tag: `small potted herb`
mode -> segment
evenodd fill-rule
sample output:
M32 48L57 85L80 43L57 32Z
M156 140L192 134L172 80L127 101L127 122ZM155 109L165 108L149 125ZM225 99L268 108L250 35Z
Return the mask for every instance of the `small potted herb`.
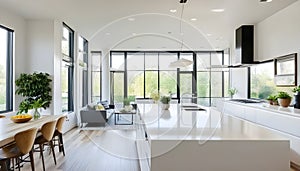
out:
M279 92L277 96L278 98L279 105L283 107L288 107L290 104L291 100L291 96L286 92Z
M162 109L164 110L168 110L170 106L170 104L169 104L171 99L170 96L161 96L160 101L162 104Z
M278 97L275 95L269 95L266 100L268 100L270 105L278 105Z
M295 94L294 93L295 101L294 108L300 109L300 85L299 85L293 89L293 91Z

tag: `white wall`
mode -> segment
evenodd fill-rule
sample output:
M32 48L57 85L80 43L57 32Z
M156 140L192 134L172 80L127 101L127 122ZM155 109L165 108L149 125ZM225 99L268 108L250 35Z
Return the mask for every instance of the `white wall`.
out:
M300 17L299 19L300 13L300 1L298 1L284 9L276 13L272 16L257 24L256 27L256 35L257 37L256 42L256 46L257 50L256 57L257 60L262 61L285 55L292 53L296 53L300 51Z
M15 79L19 77L20 73L26 72L27 68L26 49L26 22L24 18L20 16L10 12L0 7L0 25L2 25L11 29L14 30L15 37L14 46L14 56L13 61L14 67L13 65L14 72L13 77L14 75L13 84ZM18 106L21 101L21 97L19 96L15 96L14 94L13 100L14 98L13 110L18 110ZM15 89L12 91L15 92Z

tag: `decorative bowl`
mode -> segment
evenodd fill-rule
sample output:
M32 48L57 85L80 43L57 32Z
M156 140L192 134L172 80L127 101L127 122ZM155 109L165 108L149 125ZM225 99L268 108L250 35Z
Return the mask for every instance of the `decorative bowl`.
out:
M16 115L11 117L11 120L15 123L24 123L30 121L32 118L32 116L28 114L26 115Z

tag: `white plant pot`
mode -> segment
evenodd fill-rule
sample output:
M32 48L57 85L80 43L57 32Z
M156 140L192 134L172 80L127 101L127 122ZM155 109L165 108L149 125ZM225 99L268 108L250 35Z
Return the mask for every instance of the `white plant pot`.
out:
M164 110L168 110L170 106L170 104L161 104L161 108Z

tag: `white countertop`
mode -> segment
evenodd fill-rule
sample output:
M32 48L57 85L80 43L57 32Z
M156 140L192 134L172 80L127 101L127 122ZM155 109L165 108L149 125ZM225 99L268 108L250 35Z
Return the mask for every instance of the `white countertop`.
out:
M300 109L297 109L293 107L283 107L276 105L271 105L267 103L244 103L236 102L227 100L224 102L227 102L237 104L244 106L257 108L269 111L278 112L276 113L284 114L296 117L300 117Z
M170 104L170 110L161 110L160 104L138 104L140 114L144 121L146 126L146 131L151 140L199 140L203 141L208 140L288 140L278 135L273 133L265 128L256 125L249 122L244 121L237 118L225 115L223 117L220 112L217 111L212 108L206 108L205 107L206 111L187 111L183 110L179 104Z

